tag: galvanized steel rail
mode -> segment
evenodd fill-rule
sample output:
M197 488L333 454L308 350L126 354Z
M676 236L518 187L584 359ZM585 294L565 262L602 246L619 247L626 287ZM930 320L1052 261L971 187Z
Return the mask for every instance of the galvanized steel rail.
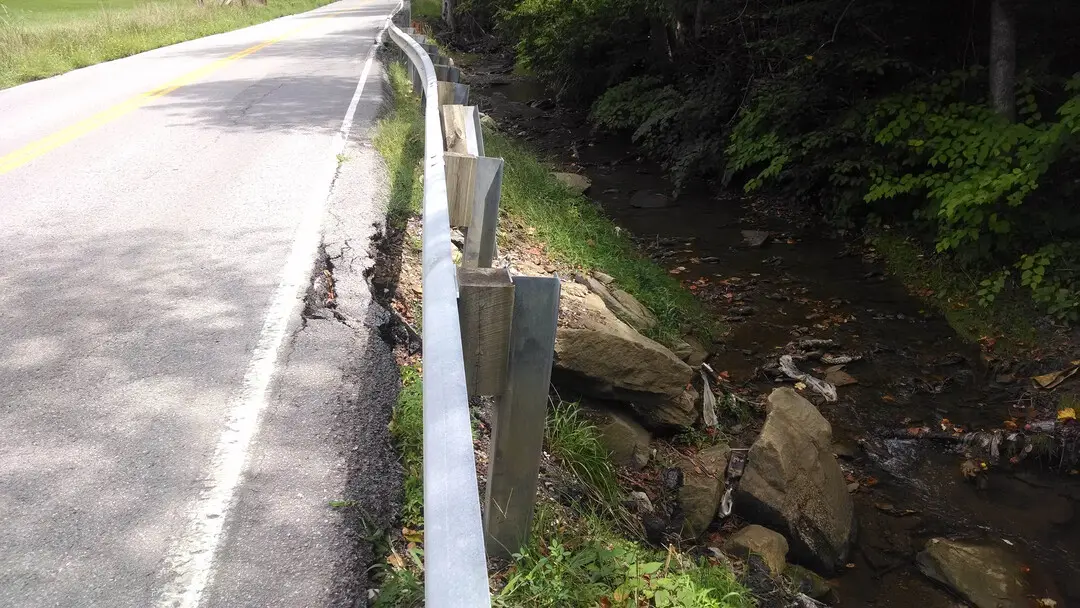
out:
M425 145L424 152L422 328L423 342L423 416L424 436L423 455L424 501L425 600L428 608L474 608L490 606L487 570L457 301L456 267L452 259L442 131L439 109L437 75L431 58L413 38L391 23L389 29L390 37L405 54L421 77L424 88Z

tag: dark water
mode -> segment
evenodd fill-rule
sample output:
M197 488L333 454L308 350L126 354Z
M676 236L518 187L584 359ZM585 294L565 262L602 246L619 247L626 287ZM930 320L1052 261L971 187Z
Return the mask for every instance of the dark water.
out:
M839 606L949 607L957 602L917 572L913 559L929 537L946 536L1009 546L1030 566L1033 597L1055 599L1059 606L1080 606L1080 522L1072 513L1080 494L1080 480L1033 464L992 467L977 485L960 474L963 446L920 440L880 438L912 426L938 425L943 418L971 430L999 428L1022 393L1021 382L1003 385L994 382L1001 370L987 369L977 345L965 344L944 320L890 278L864 249L829 237L791 208L697 186L662 208L638 208L630 204L636 192L671 195L672 187L658 167L640 159L626 140L594 134L580 115L553 111L544 88L532 82L508 78L474 65L473 101L498 121L501 128L528 139L555 164L586 175L594 182L588 195L682 281L693 286L715 315L728 318L730 331L715 342L709 364L730 374L732 383L764 395L778 384L759 368L776 361L782 347L801 338L832 339L828 352L859 354L862 358L844 368L859 384L838 388L838 402L819 404L839 443L855 447L842 466L863 483L854 494L860 532L850 568L835 581ZM744 246L742 230L770 231L771 241L761 248ZM799 362L800 370L822 377L821 362Z

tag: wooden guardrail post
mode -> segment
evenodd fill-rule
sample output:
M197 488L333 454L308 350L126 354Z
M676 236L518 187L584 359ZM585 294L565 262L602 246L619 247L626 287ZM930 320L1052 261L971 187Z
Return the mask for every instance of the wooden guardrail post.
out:
M473 205L468 227L465 234L465 241L462 262L463 267L491 268L495 257L501 188L504 163L503 159L486 157L477 157L473 182Z
M496 404L489 447L489 461L484 514L485 541L488 555L506 557L519 550L528 539L535 503L552 365L559 304L560 282L556 277L515 277L513 281L515 293L509 343L508 369L506 386Z
M515 288L505 268L462 268L458 269L459 297L458 301L466 379L469 394L475 396L483 395L492 396L501 395L505 386L510 332L515 295Z

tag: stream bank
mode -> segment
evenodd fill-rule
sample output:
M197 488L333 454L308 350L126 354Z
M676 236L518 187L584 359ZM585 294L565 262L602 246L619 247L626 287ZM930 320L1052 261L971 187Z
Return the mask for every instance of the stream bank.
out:
M562 170L585 175L592 183L587 195L638 241L640 248L690 288L728 329L711 344L709 364L726 378L724 389L752 404L753 416L730 411L723 422L734 445L749 446L761 425L763 396L777 386L777 359L803 339L831 340L830 352L860 357L842 368L856 383L840 387L834 403L806 392L833 426L836 453L846 465L858 522L858 539L846 571L834 581L836 606L955 606L950 595L919 572L914 555L933 537L959 538L1007 548L1024 563L1033 598L1049 598L1061 606L1080 605L1080 525L1073 512L1080 495L1080 479L1033 457L1017 466L986 466L981 453L956 442L943 443L905 435L906 429L999 429L1006 420L1044 419L1055 400L1028 388L1027 376L1057 368L997 359L991 350L962 341L944 319L884 272L878 254L863 244L830 239L794 209L770 200L713 191L704 185L689 187L675 201L661 168L641 158L624 138L593 133L582 113L558 108L540 84L512 74L510 56L492 55L466 59L473 101L506 132L528 141ZM800 361L801 370L822 377L828 364ZM978 470L961 469L970 460Z

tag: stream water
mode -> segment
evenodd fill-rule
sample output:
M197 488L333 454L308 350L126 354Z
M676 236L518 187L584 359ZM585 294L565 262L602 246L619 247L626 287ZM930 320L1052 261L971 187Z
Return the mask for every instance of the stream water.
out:
M1080 606L1080 524L1073 511L1080 496L1080 480L1029 462L1016 467L992 467L976 484L961 475L959 446L918 439L885 439L880 435L914 426L937 426L944 418L967 429L999 428L1022 393L1022 382L1009 383L984 363L978 346L963 342L941 316L931 312L883 269L864 248L822 235L813 223L774 203L696 187L665 203L673 188L658 166L640 159L627 139L593 133L580 113L554 110L548 94L537 82L510 76L506 58L486 57L468 66L474 102L504 129L528 140L554 163L592 179L589 197L639 240L642 248L695 290L715 314L725 318L730 330L712 345L711 366L729 373L732 383L764 395L778 384L762 367L775 364L782 348L799 338L833 339L832 353L858 353L862 358L844 368L858 383L840 388L837 403L820 403L821 412L831 421L845 467L861 485L854 493L859 529L851 565L835 582L838 607L868 606L946 608L957 601L918 572L913 558L929 538L939 535L1008 547L1029 565L1032 596L1055 599L1058 606ZM744 230L768 231L771 239L759 248L744 244ZM800 369L819 376L808 361Z

